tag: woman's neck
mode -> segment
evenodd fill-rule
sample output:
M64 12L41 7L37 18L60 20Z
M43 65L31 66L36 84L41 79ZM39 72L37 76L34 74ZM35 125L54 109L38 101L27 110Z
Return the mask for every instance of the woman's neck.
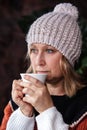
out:
M52 85L54 84L46 84L49 92L51 96L52 95L56 95L60 96L65 95L65 93L63 85L63 81L62 81L57 84Z

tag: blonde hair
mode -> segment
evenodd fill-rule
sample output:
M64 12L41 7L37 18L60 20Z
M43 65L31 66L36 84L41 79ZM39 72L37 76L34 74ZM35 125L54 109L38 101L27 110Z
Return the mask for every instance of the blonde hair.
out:
M26 73L32 73L33 71L31 64L30 58L28 52L27 53L25 58L27 61L27 65L28 63Z
M81 77L74 69L70 64L67 59L63 56L62 57L62 58L60 62L60 68L63 74L64 78L64 89L67 96L71 97L75 95L77 91L85 86L86 85L82 84L81 79Z

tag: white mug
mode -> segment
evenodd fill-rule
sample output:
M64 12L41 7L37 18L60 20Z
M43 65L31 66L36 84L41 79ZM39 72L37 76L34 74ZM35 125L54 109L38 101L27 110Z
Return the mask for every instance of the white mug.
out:
M30 82L28 80L24 79L24 75L28 75L37 79L43 83L45 83L45 82L47 75L48 74L44 74L40 73L39 74L33 73L20 73L22 80L26 82Z

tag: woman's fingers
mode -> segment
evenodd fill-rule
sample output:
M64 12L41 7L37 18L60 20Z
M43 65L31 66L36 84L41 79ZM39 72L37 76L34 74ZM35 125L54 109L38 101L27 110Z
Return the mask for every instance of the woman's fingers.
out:
M22 80L14 80L12 84L12 89L17 89L21 90L22 89L22 85L20 88L20 82L21 84Z
M43 87L38 87L32 84L31 83L31 88L30 86L27 88L24 87L23 89L23 93L26 95L23 97L23 101L28 103L32 104L33 107L40 113L49 108L53 106L53 102L49 93L46 87L45 86Z
M27 81L28 80L30 82L25 82L21 80L17 81L14 81L13 84L13 91L14 91L13 95L14 99L21 107L24 112L25 112L26 109L21 106L23 105L24 107L24 104L20 104L22 103L26 103L26 105L32 105L36 110L40 113L52 106L53 106L53 103L50 95L46 86L38 80L32 77L28 76L25 77ZM22 96L25 95L24 97ZM27 106L29 107L31 106Z

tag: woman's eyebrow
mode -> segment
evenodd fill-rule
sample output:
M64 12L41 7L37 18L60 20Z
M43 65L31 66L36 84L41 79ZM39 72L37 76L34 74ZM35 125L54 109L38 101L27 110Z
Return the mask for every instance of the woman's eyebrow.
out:
M36 47L36 46L32 44L31 46L30 44L30 49L32 47Z

